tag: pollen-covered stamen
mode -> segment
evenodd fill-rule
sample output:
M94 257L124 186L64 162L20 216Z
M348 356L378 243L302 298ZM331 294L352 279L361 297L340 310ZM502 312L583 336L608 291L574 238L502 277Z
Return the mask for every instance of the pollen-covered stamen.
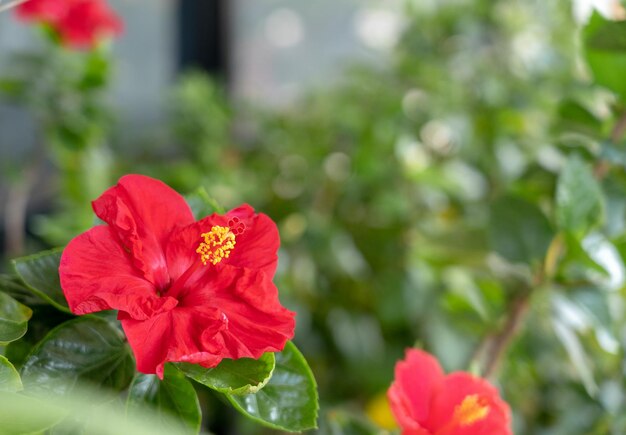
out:
M490 411L488 401L476 394L473 395L469 395L465 397L461 404L456 406L454 412L454 420L461 426L468 426L486 418Z
M217 226L213 226L210 232L201 234L201 237L203 237L204 241L200 243L196 251L200 255L202 263L205 265L209 262L214 265L218 263L229 256L236 243L235 234L229 227Z

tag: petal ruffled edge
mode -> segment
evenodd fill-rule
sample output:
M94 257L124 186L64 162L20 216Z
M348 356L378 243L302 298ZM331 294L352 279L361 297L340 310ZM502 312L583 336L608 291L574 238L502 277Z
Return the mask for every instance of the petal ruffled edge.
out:
M62 253L59 270L61 285L71 311L76 314L85 314L110 309L124 311L131 317L138 319L145 319L159 312L169 310L178 303L170 298L159 298L152 283L148 281L133 267L131 258L121 245L110 227L99 225L72 239Z
M217 346L223 347L223 357L235 359L244 357L259 358L264 352L280 352L295 333L295 313L282 306L278 297L278 290L271 280L261 271L224 265L223 267L215 268L207 266L189 280L187 290L179 296L180 306L185 307L212 307L224 314L228 326L217 333L214 339Z
M209 367L216 367L223 358L221 347L211 340L218 332L225 327L225 319L215 310L206 311L184 308L177 308L168 312L162 313L144 321L139 321L121 316L121 323L135 357L138 371L147 374L157 374L158 378L163 379L164 365L168 362L187 362Z
M122 177L115 186L108 189L97 199L92 204L94 211L98 217L109 224L121 242L131 253L134 265L152 282L161 290L169 284L169 276L164 252L166 243L172 233L178 229L194 222L194 218L190 208L182 196L161 181L146 176L130 174Z

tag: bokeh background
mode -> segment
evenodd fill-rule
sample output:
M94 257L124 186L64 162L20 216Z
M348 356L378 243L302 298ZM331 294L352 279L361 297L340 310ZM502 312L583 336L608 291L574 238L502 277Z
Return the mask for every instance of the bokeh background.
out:
M125 33L94 54L51 48L37 29L8 13L0 14L0 230L4 258L62 245L95 222L88 203L125 173L141 173L161 179L184 194L202 187L227 209L246 201L272 217L280 228L282 243L277 281L283 303L298 313L295 341L314 369L322 402L320 433L369 433L395 427L383 396L393 378L393 366L407 347L418 345L435 354L447 370L469 370L489 377L512 407L516 434L623 434L626 430L623 350L624 330L624 178L621 172L605 184L604 220L588 225L556 265L543 241L558 232L553 203L555 186L570 154L577 151L585 162L596 162L598 138L610 136L616 99L608 89L594 85L581 50L581 29L594 10L609 18L623 14L618 1L566 0L319 0L311 3L280 0L110 0L125 22ZM245 421L204 391L206 428L217 433L273 433ZM551 266L549 280L537 272Z

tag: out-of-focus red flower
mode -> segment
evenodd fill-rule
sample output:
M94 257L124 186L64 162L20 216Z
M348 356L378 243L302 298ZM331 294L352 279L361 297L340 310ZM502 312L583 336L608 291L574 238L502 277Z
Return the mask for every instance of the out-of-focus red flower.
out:
M50 25L52 29L58 33L63 43L74 48L90 48L96 45L101 39L118 35L122 32L123 24L119 16L113 11L105 0L29 0L16 7L16 14L21 18L27 21L41 22Z
M396 364L395 379L388 392L391 409L404 435L512 435L510 412L509 406L499 396L497 389L483 379L475 377L465 372L457 372L445 375L437 360L431 354L415 349L409 349L406 353L406 358Z
M39 21L49 23L56 23L58 19L64 16L68 10L76 0L29 0L18 5L15 9L17 16L26 21Z
M97 226L73 239L63 252L59 271L62 286L72 312L82 314L111 309L119 310L118 316L134 353L139 371L163 376L163 366L167 361L196 363L208 367L215 367L223 358L260 357L264 352L281 350L294 333L294 313L280 305L277 290L272 281L276 269L279 238L276 226L268 216L255 213L249 205L243 205L223 215L214 214L196 222L184 198L161 182L144 176L127 175L92 203L96 215L108 224Z
M123 26L122 22L118 15L114 12L104 0L71 0L71 5L65 14L56 21L56 27L61 37L62 41L70 46L77 48L88 48L92 47L100 40L107 37L117 36L122 32Z

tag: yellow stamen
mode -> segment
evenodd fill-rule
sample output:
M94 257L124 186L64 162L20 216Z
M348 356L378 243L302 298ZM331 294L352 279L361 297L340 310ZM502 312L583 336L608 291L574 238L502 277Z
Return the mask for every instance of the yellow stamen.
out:
M465 397L461 404L456 406L454 412L454 420L457 421L460 426L468 426L474 423L482 420L486 418L490 411L490 407L484 398L482 398L477 395L470 395Z
M235 236L229 227L213 226L210 232L200 234L204 239L204 241L200 243L196 251L200 255L202 263L205 265L209 262L214 265L215 265L225 258L228 258L236 243Z

